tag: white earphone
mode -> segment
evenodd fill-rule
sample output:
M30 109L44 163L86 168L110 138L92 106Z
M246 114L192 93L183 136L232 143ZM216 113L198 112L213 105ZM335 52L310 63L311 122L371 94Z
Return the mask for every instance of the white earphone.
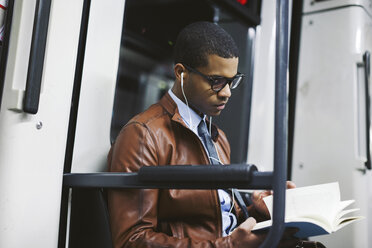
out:
M191 116L190 112L189 108L190 109L188 102L188 101L184 92L183 85L183 73L185 72L181 72L181 87L182 93L184 97L187 107L188 105L187 111L188 109L189 121L190 127L194 126L193 125Z
M184 72L181 72L181 86L183 90L183 76Z

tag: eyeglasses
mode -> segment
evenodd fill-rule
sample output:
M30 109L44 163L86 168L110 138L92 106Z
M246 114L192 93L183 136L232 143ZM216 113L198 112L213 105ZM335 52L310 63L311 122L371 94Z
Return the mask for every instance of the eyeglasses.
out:
M211 86L211 89L216 92L218 92L222 90L226 85L227 84L229 84L230 89L234 89L238 87L242 80L245 75L241 73L238 72L234 77L230 78L215 75L211 76L206 75L191 67L187 65L183 64L187 70L198 74L207 80Z

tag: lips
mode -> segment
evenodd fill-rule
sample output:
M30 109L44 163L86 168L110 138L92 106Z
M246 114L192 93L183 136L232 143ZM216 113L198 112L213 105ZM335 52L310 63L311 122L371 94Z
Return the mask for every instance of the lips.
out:
M227 103L221 103L223 104L216 105L217 109L219 110L223 110L225 108L225 104Z
M220 105L218 106L217 107L218 110L223 110L225 107L225 105Z

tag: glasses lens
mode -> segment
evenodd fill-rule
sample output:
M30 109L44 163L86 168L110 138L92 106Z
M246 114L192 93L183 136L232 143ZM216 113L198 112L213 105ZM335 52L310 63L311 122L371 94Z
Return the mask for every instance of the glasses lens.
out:
M212 89L217 92L221 90L228 84L230 85L230 89L234 89L237 88L242 81L243 77L242 75L238 75L233 78L234 79L230 79L223 77L219 77L211 79L213 80Z
M231 84L230 88L233 89L237 88L238 87L242 80L242 76L238 76L236 77L235 77Z
M221 77L217 77L219 78L213 78L212 90L213 89L215 91L219 91L223 89L227 83L229 83L227 78Z

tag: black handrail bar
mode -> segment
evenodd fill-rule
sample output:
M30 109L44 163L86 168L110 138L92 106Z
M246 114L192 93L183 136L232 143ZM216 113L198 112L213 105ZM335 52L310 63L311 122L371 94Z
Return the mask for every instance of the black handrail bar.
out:
M180 165L164 166L150 166L142 167L138 172L130 173L116 173L112 172L104 173L64 173L63 187L80 188L134 188L138 189L145 188L161 188L184 189L209 189L228 188L251 189L263 189L261 188L271 189L273 175L272 172L258 172L256 166L247 164L233 164L229 166L210 166L200 165L184 166Z
M367 159L365 162L365 169L371 170L372 168L371 164L370 145L370 128L371 124L370 115L370 86L370 77L371 73L370 64L370 53L371 52L367 51L363 54L364 67L365 75L365 91L366 121L366 143Z
M273 217L272 215L273 224L266 239L260 248L267 247L276 247L280 240L284 230L285 206L286 181L287 171L288 130L288 95L287 91L288 73L288 10L289 12L288 0L276 0L276 52L275 75L275 119L274 142L274 166L273 189L274 193L273 198Z
M31 46L29 62L29 66L27 76L26 88L23 106L23 111L27 113L34 114L38 112L42 79L43 70L47 38L49 20L51 5L51 0L38 0L36 3L35 18Z

